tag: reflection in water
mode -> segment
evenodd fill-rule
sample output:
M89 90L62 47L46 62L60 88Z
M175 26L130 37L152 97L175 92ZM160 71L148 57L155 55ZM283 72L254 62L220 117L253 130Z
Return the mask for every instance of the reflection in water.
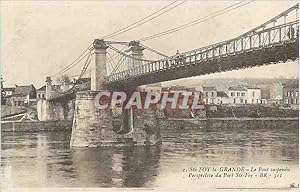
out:
M76 177L78 179L82 182L83 186L87 186L91 187L95 186L95 183L99 183L98 185L102 187L118 186L133 187L137 187L144 186L146 182L151 181L153 176L157 174L157 167L159 160L160 147L134 147L132 148L105 148L100 150L96 148L78 149L73 149L71 155Z
M224 187L228 186L228 180L224 181L220 180L213 182L203 179L191 181L182 173L182 169L194 166L229 166L233 165L248 166L262 166L289 167L293 170L289 174L289 183L297 183L298 145L298 129L282 129L250 130L241 129L237 130L227 130L211 132L190 128L173 131L162 129L163 143L162 147L86 148L69 148L70 132L42 133L2 133L2 154L1 171L3 175L2 187L120 187L174 187L174 182L178 186L201 186L206 187L217 186ZM288 186L288 183L276 182L280 186ZM245 184L245 181L237 181L236 184Z

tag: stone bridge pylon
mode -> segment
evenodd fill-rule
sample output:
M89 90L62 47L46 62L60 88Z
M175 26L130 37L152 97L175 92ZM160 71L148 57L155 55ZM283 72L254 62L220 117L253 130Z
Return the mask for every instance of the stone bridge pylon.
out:
M121 108L113 109L101 109L97 108L97 102L110 103L110 97L101 97L101 100L97 99L97 94L103 91L114 91L102 85L107 74L106 61L106 50L108 47L103 40L95 39L90 50L92 54L91 67L91 90L85 91L80 91L76 93L72 132L70 144L71 147L87 147L110 146L152 145L160 144L161 140L159 126L159 116L155 106L146 110L132 108L125 110ZM134 57L142 57L142 47L140 50L137 42L132 43L131 55Z

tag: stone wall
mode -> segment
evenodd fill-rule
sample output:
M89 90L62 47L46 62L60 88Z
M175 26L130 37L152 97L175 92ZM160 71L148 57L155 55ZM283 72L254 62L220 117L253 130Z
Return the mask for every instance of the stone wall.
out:
M74 111L75 107L74 106L75 101L74 100L70 100L57 102L48 101L43 99L39 99L37 102L37 106L38 118L40 121L46 121L65 120L72 120L74 115Z
M55 131L71 131L72 125L72 121L31 121L29 122L2 122L1 125L1 132L37 132L44 131L48 132Z

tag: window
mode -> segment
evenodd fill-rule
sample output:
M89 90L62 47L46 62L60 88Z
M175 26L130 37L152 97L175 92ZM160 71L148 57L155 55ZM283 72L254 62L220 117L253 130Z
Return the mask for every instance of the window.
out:
M254 103L254 99L252 99L252 103Z
M286 99L285 102L285 104L289 104L289 99Z
M240 99L240 103L243 103L243 99Z
M294 95L294 92L291 92L291 97L295 96Z
M206 104L208 104L209 100L208 102L208 97L206 100Z
M254 98L255 96L255 92L253 90L252 95Z
M298 99L294 99L294 104L298 104Z
M233 92L231 92L231 96L235 96L235 93Z
M240 92L237 92L237 96L240 96Z
M295 96L299 97L298 96L298 91L295 91Z
M242 94L241 92L241 96L245 96L245 95L244 91Z
M208 92L205 93L206 97L208 97Z
M236 99L233 99L233 103L236 103Z
M287 91L286 96L289 96L289 91Z
M211 96L214 97L214 92L211 92Z

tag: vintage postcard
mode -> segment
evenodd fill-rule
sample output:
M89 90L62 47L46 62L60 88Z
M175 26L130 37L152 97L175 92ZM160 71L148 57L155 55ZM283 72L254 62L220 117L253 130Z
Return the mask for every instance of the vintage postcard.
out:
M1 8L0 38L1 87L1 191L192 191L299 191L299 3L295 1L189 1L185 0L159 1L45 1L20 1L9 0L0 2Z

